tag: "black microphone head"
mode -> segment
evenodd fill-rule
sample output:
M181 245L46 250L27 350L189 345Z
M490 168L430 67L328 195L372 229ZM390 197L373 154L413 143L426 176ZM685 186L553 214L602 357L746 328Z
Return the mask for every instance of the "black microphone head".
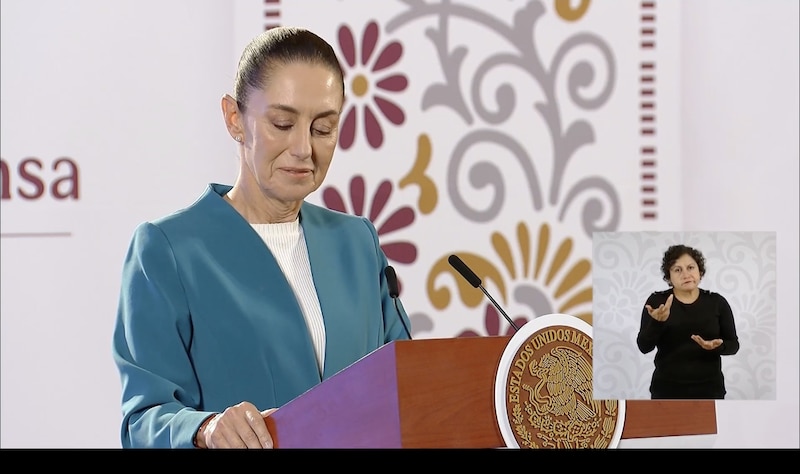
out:
M472 286L476 288L480 287L481 283L481 279L462 261L459 257L453 254L448 257L448 261L452 267L456 269Z
M395 298L399 296L399 291L398 282L395 270L392 266L387 266L384 271L389 289L389 293L392 298Z

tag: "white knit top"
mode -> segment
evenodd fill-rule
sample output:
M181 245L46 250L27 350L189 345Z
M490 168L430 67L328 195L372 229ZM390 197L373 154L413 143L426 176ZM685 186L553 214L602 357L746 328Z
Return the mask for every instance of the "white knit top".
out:
M291 286L304 315L315 350L320 374L323 373L326 338L324 322L315 286L312 277L304 235L298 219L291 222L268 224L250 224L261 237L275 257L279 265Z

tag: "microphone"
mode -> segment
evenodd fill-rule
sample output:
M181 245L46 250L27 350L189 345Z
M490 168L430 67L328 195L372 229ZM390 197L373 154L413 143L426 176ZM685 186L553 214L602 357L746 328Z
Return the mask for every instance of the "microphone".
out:
M457 256L453 254L448 257L448 261L452 267L458 271L473 287L481 289L494 306L514 329L516 332L519 328L506 313L489 293L485 289L482 285L481 279Z
M399 295L399 288L396 273L392 266L387 266L384 271L389 289L389 296L393 299L396 311L397 314L405 330L406 334L410 340L413 338L399 310L397 299Z

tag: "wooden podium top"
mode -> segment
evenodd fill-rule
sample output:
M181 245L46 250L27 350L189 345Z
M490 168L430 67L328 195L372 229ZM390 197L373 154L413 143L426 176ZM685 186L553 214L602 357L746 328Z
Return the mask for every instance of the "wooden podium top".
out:
M491 448L505 446L495 415L494 390L499 361L510 337L471 337L467 338L425 339L392 342L378 349L272 413L266 420L278 448ZM715 401L670 401L628 400L621 439L717 433Z

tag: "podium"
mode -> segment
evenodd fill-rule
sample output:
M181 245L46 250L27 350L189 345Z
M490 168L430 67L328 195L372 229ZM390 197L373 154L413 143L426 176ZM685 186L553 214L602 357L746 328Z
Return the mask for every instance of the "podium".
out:
M277 448L497 448L506 446L497 423L494 405L494 388L499 361L510 339L506 336L405 340L386 344L274 411L266 420ZM717 434L715 401L675 401L627 400L621 439L700 434Z

